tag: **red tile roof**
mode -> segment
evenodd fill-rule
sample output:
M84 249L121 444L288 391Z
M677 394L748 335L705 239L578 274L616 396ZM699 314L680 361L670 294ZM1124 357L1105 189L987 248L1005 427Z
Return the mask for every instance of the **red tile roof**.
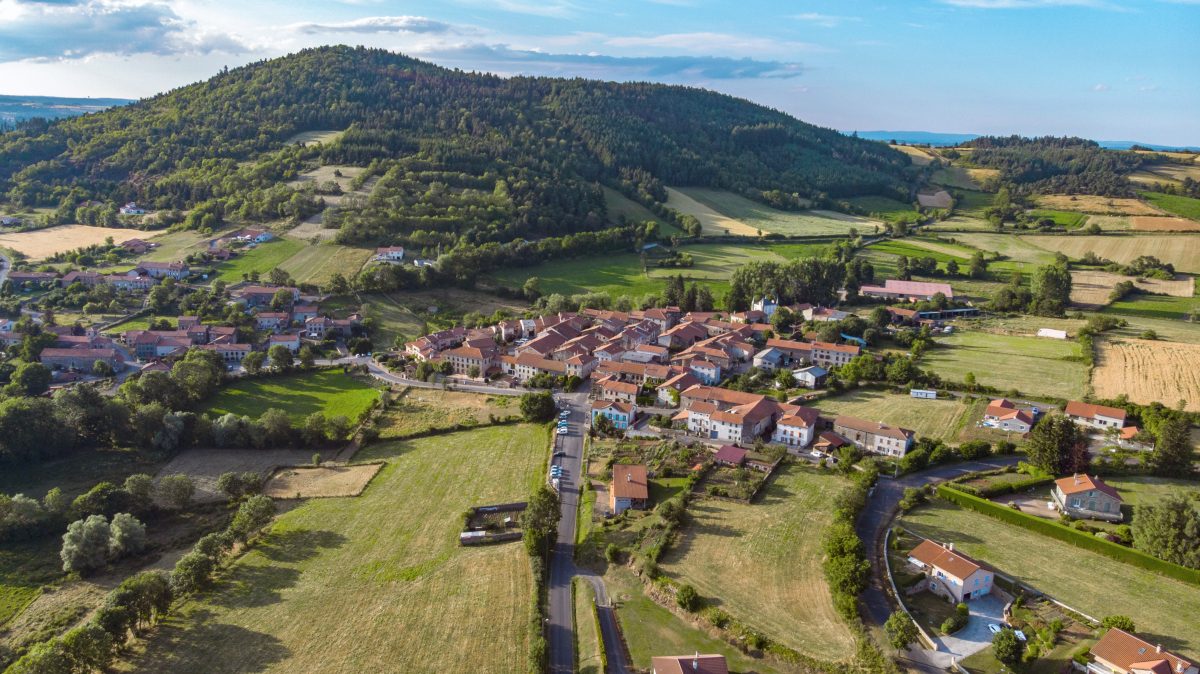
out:
M747 450L731 445L724 445L718 449L714 456L714 461L736 465L741 465L744 461L747 454Z
M1098 477L1094 478L1086 474L1077 474L1070 477L1066 477L1056 480L1056 485L1066 495L1070 495L1095 490L1106 494L1120 501L1121 499L1116 489L1106 484Z
M647 469L645 465L635 464L615 464L612 466L613 472L613 494L616 498L649 499Z
M1142 665L1144 669L1158 661L1166 661L1173 672L1185 672L1195 665L1188 661L1121 629L1111 627L1091 649L1092 656L1124 670L1131 670L1136 665Z
M925 540L910 552L908 556L923 563L937 568L961 580L965 580L982 567L971 559L947 547L930 540Z
M1099 415L1124 421L1126 417L1126 412L1122 409L1081 402L1077 401L1069 401L1065 407L1065 411L1068 416L1082 417L1092 419Z
M728 674L729 672L725 657L721 655L703 655L698 654L690 656L657 656L652 658L651 666L655 674Z

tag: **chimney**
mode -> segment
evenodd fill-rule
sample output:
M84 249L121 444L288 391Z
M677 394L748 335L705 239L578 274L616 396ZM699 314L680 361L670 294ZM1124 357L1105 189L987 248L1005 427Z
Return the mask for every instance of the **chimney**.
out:
M952 542L948 543L947 544L947 549L952 552L954 551L954 545Z
M693 671L698 671L698 651L696 651L694 657L692 664Z
M1162 652L1162 648L1161 644L1157 644L1156 647L1156 653L1161 654Z

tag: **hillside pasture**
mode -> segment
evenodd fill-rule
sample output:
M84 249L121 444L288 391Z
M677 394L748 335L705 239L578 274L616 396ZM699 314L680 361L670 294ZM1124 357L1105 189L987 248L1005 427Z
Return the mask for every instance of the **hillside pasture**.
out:
M829 418L839 415L848 415L872 421L878 421L914 431L919 436L955 443L962 440L965 432L973 427L982 415L982 399L970 404L958 398L928 400L914 398L909 395L869 389L859 389L834 397L824 398L813 404Z
M681 230L656 215L642 204L630 199L618 191L606 186L602 186L609 220L615 223L622 217L629 223L641 223L647 221L652 221L658 224L660 235L669 236L682 234Z
M344 131L336 130L312 130L298 133L288 138L284 144L291 145L299 144L307 147L308 146L331 143L340 138Z
M283 409L296 422L314 412L322 412L328 417L344 415L353 421L378 398L379 392L374 381L344 373L340 370L332 369L242 380L226 385L206 404L205 411L214 418L229 413L257 418L269 408Z
M156 244L155 248L146 253L141 259L149 261L170 262L184 259L192 254L207 251L209 241L219 237L227 230L221 230L214 232L203 234L195 230L181 230L168 232L144 240Z
M1200 411L1200 348L1200 344L1152 340L1104 338L1101 342L1092 376L1092 387L1099 398L1113 398L1125 393L1133 403L1145 404L1156 401L1173 408L1177 401L1184 400L1188 411Z
M700 221L703 235L711 235L758 236L758 229L744 222L720 212L675 188L666 188L668 198L666 205L681 213L694 216Z
M530 425L485 429L402 442L381 443L361 450L366 459L387 463L360 497L311 499L279 516L262 540L230 567L210 590L182 604L124 663L123 671L179 673L244 672L479 672L514 674L526 672L532 593L531 564L521 543L462 548L457 542L464 511L471 506L525 500L546 458L545 430Z
M920 214L909 204L891 198L879 196L863 196L849 199L848 202L856 208L889 222L915 222L920 218Z
M1102 231L1106 232L1130 230L1132 227L1131 218L1124 216L1088 215L1086 223L1087 226L1094 225L1100 227ZM1137 217L1156 217L1154 216L1134 216Z
M227 283L236 283L244 280L244 276L257 272L264 275L298 253L308 244L292 238L280 237L257 245L253 248L246 247L239 250L237 256L216 266L216 276L214 280L221 280Z
M406 341L415 339L427 331L425 322L401 302L401 297L389 294L373 294L365 296L361 309L364 317L375 318L378 328L371 334L376 347L391 348L400 336Z
M1070 229L1076 229L1082 226L1089 220L1086 214L1070 211L1066 211L1047 209L1033 209L1026 212L1026 215L1039 221L1044 220L1051 220L1055 225Z
M753 229L752 233L747 234L731 230L730 233L758 236L760 229L762 233L773 233L789 236L814 236L847 235L852 228L862 233L875 232L879 222L856 216L823 210L789 211L778 210L728 191L690 187L675 189L681 194L692 199L701 206ZM703 223L705 219L697 213L692 213ZM714 230L715 235L722 232Z
M1132 229L1136 231L1171 232L1200 232L1200 221L1187 219L1179 217L1135 216L1130 218Z
M1070 272L1072 280L1071 297L1072 303L1091 308L1100 307L1109 304L1109 296L1117 284L1123 281L1130 281L1140 290L1149 293L1186 298L1192 297L1194 293L1194 282L1189 278L1169 280L1130 277L1103 271L1085 271L1075 270Z
M1045 209L1104 215L1162 215L1160 211L1144 201L1133 198L1123 198L1092 195L1040 195L1035 200L1038 206Z
M1171 325L1167 330L1147 325L1146 328L1154 330L1162 338L1169 339L1173 328L1196 325L1180 320L1188 317L1195 308L1200 307L1200 299L1193 297L1177 297L1136 293L1111 304L1102 311L1107 314L1117 314L1127 319L1135 317L1142 320L1137 323L1144 323L1146 318L1158 318L1167 319ZM1194 333L1190 338L1195 339Z
M1024 394L1073 399L1083 396L1088 377L1087 367L1082 361L1081 347L1076 342L1043 338L998 334L964 330L951 335L937 338L939 347L929 350L923 358L921 366L952 382L963 383L968 373L973 373L978 383L1004 391L1015 389Z
M118 244L134 238L149 238L146 232L134 229L101 227L86 225L72 224L22 232L0 233L0 248L7 248L23 254L34 262L56 254L82 247L104 243L109 236Z
M295 253L277 266L291 275L295 282L322 285L328 284L334 275L339 273L349 279L359 271L375 251L368 249L343 246L331 243L322 243L301 248Z
M1151 192L1142 192L1141 196L1158 208L1171 214L1192 220L1200 221L1200 199L1183 196Z
M1140 256L1153 256L1164 262L1172 263L1178 271L1189 273L1200 273L1200 235L1115 235L1083 236L1079 235L1065 236L1019 236L1023 241L1051 252L1061 252L1072 258L1079 259L1090 250L1103 258L1125 264Z
M891 148L909 156L915 166L926 166L938 157L928 149L909 145L899 145L889 145Z
M924 537L954 544L956 548L1008 575L1013 576L1059 601L1092 616L1125 615L1133 619L1140 633L1154 635L1164 647L1190 657L1200 656L1200 624L1193 617L1200 608L1200 588L1066 543L945 502L935 501L932 505L920 507L904 515L900 524Z
M974 232L953 235L956 241L966 246L988 252L994 253L1015 262L1029 263L1037 266L1041 266L1053 261L1053 254L1033 244L1026 240L1009 234Z
M846 660L853 651L853 636L836 614L822 568L823 551L821 545L824 531L833 520L831 503L849 485L845 479L794 464L785 464L766 487L758 503L749 504L703 499L688 506L689 521L683 528L679 543L665 552L659 566L668 575L695 586L699 593L738 619L798 651L830 661Z
M939 190L930 194L922 193L918 193L917 198L919 203L922 207L929 208L945 209L950 208L953 203L953 199L949 192L943 190Z

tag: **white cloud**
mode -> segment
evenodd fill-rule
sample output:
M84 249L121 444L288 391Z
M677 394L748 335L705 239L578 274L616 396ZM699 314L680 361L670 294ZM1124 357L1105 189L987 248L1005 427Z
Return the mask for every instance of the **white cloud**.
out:
M407 33L440 34L461 32L459 28L447 23L419 16L373 16L341 22L319 23L299 23L288 27L295 31L306 34L331 33Z
M822 27L831 28L835 27L844 22L861 21L861 17L832 15L813 12L807 12L795 15L792 18L817 25Z
M1102 83L1097 83L1092 87L1092 91L1097 92L1106 92L1111 89L1110 85Z
M694 54L701 53L744 54L748 53L761 54L793 53L797 51L821 51L821 47L812 44L792 41L780 41L767 38L736 35L712 32L694 32L692 33L675 33L650 36L616 36L605 38L603 43L609 47L667 50Z

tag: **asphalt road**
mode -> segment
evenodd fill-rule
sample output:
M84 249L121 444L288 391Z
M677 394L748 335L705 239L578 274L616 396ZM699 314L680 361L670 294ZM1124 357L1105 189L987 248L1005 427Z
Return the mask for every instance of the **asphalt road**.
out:
M12 260L7 256L1 253L0 254L0 286L5 281L12 265Z
M966 473L1004 467L1015 464L1025 458L1024 455L1010 455L981 460L936 467L903 476L897 479L880 479L857 522L856 531L866 546L872 569L870 583L860 598L865 608L864 618L872 624L882 627L893 610L893 605L887 590L888 586L882 548L884 536L891 524L905 489L944 481ZM932 666L932 658L930 662L906 662L911 666L927 671L945 671L943 667ZM918 650L909 654L919 658L922 652Z
M570 429L567 435L555 435L555 452L565 452L564 456L554 458L551 463L563 468L559 487L561 510L556 542L550 562L549 591L549 617L546 631L549 649L550 671L556 674L570 674L575 668L572 580L576 572L574 561L574 545L581 479L583 444L587 411L587 393L556 394L557 399L566 403L570 414L569 421Z

